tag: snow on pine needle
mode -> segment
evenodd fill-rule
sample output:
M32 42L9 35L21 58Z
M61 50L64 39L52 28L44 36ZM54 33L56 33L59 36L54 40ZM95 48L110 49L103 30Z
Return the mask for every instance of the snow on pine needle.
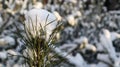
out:
M45 31L46 31L46 39L48 39L53 30L56 28L57 22L55 15L43 9L33 9L29 11L25 14L25 20L26 18L25 22L25 26L30 32L33 37L38 36L41 34L43 34L39 32L41 29Z

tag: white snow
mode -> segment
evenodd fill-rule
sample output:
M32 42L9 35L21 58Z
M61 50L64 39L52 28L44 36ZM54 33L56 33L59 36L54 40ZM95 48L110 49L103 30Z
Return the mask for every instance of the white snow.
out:
M104 29L103 30L103 34L100 34L100 40L102 45L107 51L110 58L114 63L115 67L120 67L120 61L119 63L120 59L116 56L115 48L113 46L110 32L108 31L110 30Z
M116 32L112 32L110 33L111 35L111 40L113 41L118 38L120 38L120 34Z
M13 55L21 55L19 53L14 50L10 49L6 51L8 52L6 53Z
M62 18L58 12L56 11L53 12L53 13L56 17L59 22L60 20L61 22Z
M74 4L78 3L77 2L77 0L65 0L66 2L70 2Z
M0 39L0 46L5 46L10 45L11 46L15 45L15 41L12 37L8 36L6 36Z
M86 63L83 58L78 52L76 55L77 56L71 56L73 55L69 54L66 52L61 51L57 46L54 50L54 51L62 57L67 59L69 63L70 62L72 64L73 64L77 67L86 67L87 66Z
M97 63L99 64L88 64L88 67L108 67L110 66L102 62Z
M36 4L32 6L37 9L43 8L43 4L41 2L37 2L38 3L34 3Z
M63 46L60 46L59 49L62 50L66 50L68 53L75 49L77 46L77 44L63 44Z
M117 59L114 64L114 67L120 67L120 57L118 58Z
M98 60L103 61L107 63L112 64L111 60L110 59L108 54L98 54L97 57Z
M88 38L84 36L82 36L82 37L74 39L74 42L79 44L85 42L83 43L88 44Z
M93 52L97 51L96 47L93 45L88 43L88 41L87 37L82 36L82 37L74 39L74 43L76 43L80 45L79 49L80 47L80 49L83 53L87 50L92 50Z
M101 43L97 43L96 45L97 49L97 51L105 51L103 45L102 47Z
M81 17L82 15L83 14L79 11L76 11L76 13L75 11L73 15L76 16Z
M96 67L108 67L110 66L102 62L99 62Z
M5 41L6 40L2 38L1 40L0 38L0 46L6 46L7 45Z
M2 51L1 53L0 51L0 58L3 60L7 58L7 52L6 51Z
M115 50L113 46L110 33L107 29L103 29L103 34L100 34L100 39L101 43L106 50L107 50L109 54L113 61L114 60L116 59L116 55Z
M66 56L66 57L70 63L74 64L76 67L86 67L86 63L83 58L78 52L76 55L77 56L72 56L70 55Z
M76 25L77 23L73 15L68 15L67 18L68 23L72 26Z
M56 25L57 25L57 21L56 21L56 18L55 15L49 12L47 10L44 10L44 9L33 9L27 12L27 13L25 14L25 19L26 19L25 24L27 29L28 28L33 36L37 36L37 34L36 31L38 32L40 30L41 27L40 27L40 23L41 25L44 28L46 24L50 23L49 25L46 26L46 32L47 32L47 40L49 37L50 34L52 33L52 30L56 28ZM34 26L36 28L36 30L33 29ZM48 20L46 21L46 19ZM54 22L52 22L53 20ZM50 23L51 21L52 23ZM48 15L48 18L47 18ZM33 25L32 25L33 24Z
M5 39L5 41L11 46L15 45L15 41L14 38L10 37L11 36L7 36L3 38Z

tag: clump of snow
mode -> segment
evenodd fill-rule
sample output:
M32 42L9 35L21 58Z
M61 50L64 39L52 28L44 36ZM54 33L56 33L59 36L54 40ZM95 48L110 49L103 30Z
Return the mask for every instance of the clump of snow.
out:
M116 60L114 65L112 66L116 67L120 67L120 58L116 58L118 59Z
M73 15L76 16L81 17L82 15L83 14L79 11L75 11Z
M68 52L62 52L57 46L54 50L56 53L62 57L66 58L70 63L75 65L75 67L86 67L87 66L86 63L81 55L82 54L77 53L76 56L71 56L73 55L66 53Z
M114 62L115 67L119 67L120 65L120 61L119 63L120 60L117 59L119 59L116 55L115 48L113 46L112 41L111 37L112 38L110 31L106 29L103 29L102 32L104 34L100 34L100 40L102 45L107 51L111 60ZM114 34L115 36L115 33ZM113 35L113 34L112 33L112 35Z
M83 36L82 37L74 39L74 42L80 45L80 49L82 49L86 47L87 44L88 46L88 38Z
M43 27L46 27L47 37L47 39L48 39L53 30L56 28L57 23L55 15L51 13L46 10L42 9L33 9L29 11L25 14L25 20L26 18L25 23L26 28L28 28L28 29L31 33L33 36L38 36L36 32L40 32L39 31L41 28L42 25L42 28L46 29ZM48 25L46 26L46 24L50 24ZM51 22L53 23L50 23Z
M105 29L102 30L103 34L100 34L100 39L101 43L106 50L107 50L110 56L114 61L116 57L116 55L115 50L112 43L111 36L109 30Z
M15 45L15 41L14 38L10 37L11 36L7 36L4 38L7 43L11 46Z
M69 15L67 18L68 23L72 26L75 26L77 23L73 15Z
M98 54L97 57L98 60L103 61L107 63L112 64L112 63L109 58L109 55L107 54Z
M77 44L63 44L63 46L60 46L59 49L62 50L66 50L68 53L75 49L77 46Z
M112 41L118 38L120 38L120 34L116 32L112 32L110 33L111 35L111 39Z
M56 11L53 12L53 13L56 17L59 22L60 20L61 22L62 18L58 12Z
M7 53L13 55L19 55L19 53L14 50L7 50Z
M74 39L75 44L76 43L80 43L79 44L84 42L84 43L88 44L88 38L83 36L82 37Z
M0 39L0 46L3 46L8 45L6 44L4 39Z
M108 67L110 66L102 62L99 62L96 67Z
M72 56L70 55L66 56L66 57L70 63L74 64L76 67L86 67L86 63L81 55L77 53L76 56Z
M8 46L6 45L14 46L15 45L15 41L12 37L8 36L6 36L0 39L0 46Z
M4 60L5 59L7 58L7 52L6 51L2 51L1 53L0 51L0 59Z
M70 3L76 4L77 2L77 0L65 0L68 2L72 2Z
M43 4L41 2L37 2L38 3L34 3L36 4L32 6L37 9L43 8Z
M80 45L79 48L83 53L87 50L92 50L90 51L96 52L97 50L97 48L93 45L88 43L88 38L83 36L82 37L74 39L74 42Z
M104 51L104 47L100 44L102 43L97 43L96 48L97 46L97 51Z

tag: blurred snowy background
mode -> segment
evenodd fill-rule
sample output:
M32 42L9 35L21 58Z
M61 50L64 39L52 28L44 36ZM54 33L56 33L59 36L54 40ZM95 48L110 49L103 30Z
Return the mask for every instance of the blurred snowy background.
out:
M10 54L16 55L21 54L23 54L25 48L21 40L17 35L17 30L15 26L16 24L19 29L21 29L21 33L24 31L22 23L24 22L24 14L29 10L34 8L41 9L39 8L45 9L51 12L56 16L58 21L64 25L62 26L61 27L62 31L58 32L56 37L57 41L57 45L59 49L59 50L55 52L61 53L63 53L59 55L65 59L66 60L55 66L56 67L120 67L120 0L0 0L0 67L21 67L24 63L24 59L16 56L11 56ZM67 53L69 53L70 54L66 57L62 56Z

